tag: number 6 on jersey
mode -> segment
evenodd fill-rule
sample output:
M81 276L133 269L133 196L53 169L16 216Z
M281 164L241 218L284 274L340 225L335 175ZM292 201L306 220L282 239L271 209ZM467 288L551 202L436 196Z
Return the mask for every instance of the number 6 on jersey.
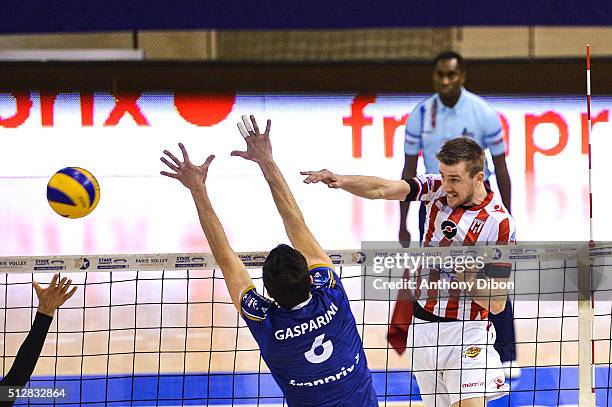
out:
M317 336L314 341L310 350L304 353L304 355L309 362L315 364L321 363L327 360L332 355L333 351L333 345L331 340L323 341L325 334L320 334L322 335ZM323 352L319 355L315 352L319 347L323 347Z

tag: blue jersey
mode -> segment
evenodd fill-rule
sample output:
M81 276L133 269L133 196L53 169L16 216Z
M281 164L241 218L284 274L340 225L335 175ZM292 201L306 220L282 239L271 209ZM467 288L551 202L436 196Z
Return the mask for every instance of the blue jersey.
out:
M257 293L254 287L247 288L241 296L241 313L260 348L261 356L267 364L275 380L283 392L289 406L331 406L369 407L378 406L377 400L361 339L358 334L347 296L337 276L331 268L325 265L317 265L310 270L313 280L310 299L291 309L285 309Z
M453 107L448 107L442 103L438 94L433 95L418 105L409 116L405 130L405 155L417 155L422 148L426 174L439 174L439 163L435 156L446 141L460 137L470 137L484 149L488 148L493 157L505 153L505 147L500 120L496 112L484 99L462 88L459 100ZM485 163L485 180L490 176L490 171Z

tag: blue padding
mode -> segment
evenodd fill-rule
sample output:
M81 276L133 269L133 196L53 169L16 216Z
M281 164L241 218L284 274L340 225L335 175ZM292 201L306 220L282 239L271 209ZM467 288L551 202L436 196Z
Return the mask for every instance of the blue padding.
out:
M217 373L176 375L178 374L124 376L114 375L107 378L100 376L58 376L54 381L52 377L34 377L30 382L31 388L65 388L68 397L56 400L56 405L77 407L80 399L87 406L121 406L130 405L137 406L226 405L257 404L282 404L282 393L269 373L244 372L219 372ZM539 367L537 368L523 368L521 378L511 382L511 395L491 402L488 407L543 406L578 405L578 371L576 367ZM397 401L420 400L417 381L409 371L373 371L373 381L380 400ZM601 389L596 391L598 405L604 406L611 396L610 384L612 369L602 366L596 368L596 386ZM38 400L35 405L53 405L51 401L45 404L45 400ZM27 399L17 401L16 405L27 405Z
M166 0L102 0L92 1L4 0L0 9L0 33L121 31L144 30L214 29L324 29L395 27L442 27L480 25L495 26L573 25L604 26L612 24L612 2L605 0L496 0L472 0L468 1L452 0L410 1L391 0L383 2L368 0L337 0L317 1L255 2L248 0L209 0L205 1L177 0L170 2Z

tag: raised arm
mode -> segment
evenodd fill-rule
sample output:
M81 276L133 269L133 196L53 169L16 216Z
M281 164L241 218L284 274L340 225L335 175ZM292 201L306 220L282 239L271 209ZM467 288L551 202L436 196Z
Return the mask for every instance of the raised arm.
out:
M333 173L325 169L318 171L304 171L300 174L308 176L303 182L308 184L313 183L322 182L332 188L345 190L357 196L369 199L404 200L410 192L410 186L405 180L394 181L372 176L338 175Z
M162 171L161 174L178 180L190 190L197 210L201 226L208 241L213 255L221 270L231 298L236 308L240 311L240 295L247 288L252 285L252 281L241 260L232 249L222 226L209 199L206 186L207 173L210 164L214 158L214 155L209 156L203 165L197 166L191 163L187 152L183 144L179 143L179 147L183 153L183 163L170 152L165 149L164 153L173 161L171 162L163 156L160 160L175 172Z
M304 255L309 266L323 263L331 266L332 262L310 231L306 224L300 209L290 189L272 156L272 149L269 136L271 121L268 119L265 133L260 133L254 116L250 116L250 120L243 116L243 123L239 123L238 127L247 145L247 151L234 151L230 154L258 163L269 186L275 204L283 221L286 232L294 248Z
M29 333L19 349L12 366L8 372L0 382L0 386L3 386L2 393L4 400L0 400L0 406L12 406L15 400L14 396L9 398L8 389L14 389L23 387L29 381L37 363L56 309L73 296L77 289L73 286L72 290L68 291L71 285L71 281L64 277L58 283L59 275L56 274L47 288L43 288L36 282L32 283L38 298L39 304L35 318Z

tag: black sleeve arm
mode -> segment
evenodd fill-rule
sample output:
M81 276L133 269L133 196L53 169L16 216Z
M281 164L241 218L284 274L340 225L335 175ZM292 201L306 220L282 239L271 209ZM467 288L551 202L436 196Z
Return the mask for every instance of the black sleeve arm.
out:
M410 190L404 201L407 202L414 201L420 188L418 184L415 180L411 178L412 179L403 180L409 184Z
M511 274L512 270L512 263L489 263L484 265L483 274L488 277L495 278L509 278Z
M9 371L0 382L0 386L11 387L23 387L30 379L42 350L49 328L52 322L53 318L43 314L38 311L30 331L20 348L17 354L13 364ZM9 402L3 401L0 402L0 407L13 405L14 400Z

